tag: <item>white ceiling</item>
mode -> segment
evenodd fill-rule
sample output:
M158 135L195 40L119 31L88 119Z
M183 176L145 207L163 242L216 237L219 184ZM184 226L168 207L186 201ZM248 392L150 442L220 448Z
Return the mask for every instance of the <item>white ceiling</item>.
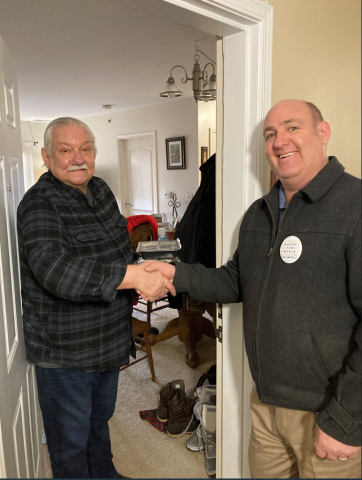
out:
M103 104L114 104L112 111L127 110L167 102L178 101L191 96L191 81L184 85L180 81L182 74L181 68L174 71L176 81L186 96L179 99L166 99L158 97L173 65L182 64L191 76L196 40L200 49L216 61L216 50L215 37L193 28L186 27L174 21L167 21L159 18L160 0L24 0L0 0L0 33L16 61L19 92L20 114L22 120L50 120L59 116L72 116L80 118L104 113ZM139 10L144 2L149 14ZM209 61L201 56L200 64L204 65Z

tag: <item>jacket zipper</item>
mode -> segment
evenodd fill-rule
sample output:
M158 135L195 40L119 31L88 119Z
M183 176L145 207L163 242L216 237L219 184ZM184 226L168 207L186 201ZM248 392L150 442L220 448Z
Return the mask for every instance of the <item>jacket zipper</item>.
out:
M273 212L269 202L267 198L264 198L271 216L273 225L272 232L272 236L271 245L269 251L267 255L267 261L263 277L262 284L259 297L259 301L257 309L256 326L255 332L254 351L255 362L256 372L256 380L257 378L256 385L258 393L259 391L259 373L257 357L257 340L256 335L259 329L260 318L261 302L264 290L264 285L268 270L271 256L276 238L276 224ZM291 199L286 208L283 215L282 220L292 200Z

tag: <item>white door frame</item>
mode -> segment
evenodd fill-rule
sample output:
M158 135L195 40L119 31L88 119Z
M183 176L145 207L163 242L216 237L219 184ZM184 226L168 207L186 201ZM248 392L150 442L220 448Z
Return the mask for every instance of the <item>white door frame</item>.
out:
M170 4L183 8L189 13L178 17L178 23L194 26L221 37L217 44L217 152L216 157L217 227L217 266L225 263L232 255L237 245L239 227L242 216L253 201L266 193L269 187L269 168L265 159L262 135L262 123L270 106L271 96L271 73L273 9L269 4L258 0L162 0ZM217 478L246 478L250 476L247 454L251 425L249 400L252 383L245 348L242 326L242 304L224 306L219 324L223 327L223 343L217 346L217 363L218 404L217 441ZM216 22L203 22L190 16L191 11ZM168 19L173 18L171 12Z
M124 206L128 199L129 192L127 186L127 177L129 179L129 173L121 151L119 147L119 140L128 140L137 138L141 138L145 136L151 136L153 141L152 170L152 180L153 184L152 186L154 213L158 213L158 194L157 171L157 162L156 139L156 131L151 131L147 132L143 132L127 134L117 135L117 154L118 180L120 195L120 204L119 206L121 213L124 212ZM127 175L123 175L125 171Z

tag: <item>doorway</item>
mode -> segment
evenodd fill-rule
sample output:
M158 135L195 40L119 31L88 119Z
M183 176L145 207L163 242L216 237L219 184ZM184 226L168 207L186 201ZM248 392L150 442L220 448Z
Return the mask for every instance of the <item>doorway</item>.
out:
M150 215L158 212L157 175L156 150L156 132L146 132L126 135L117 135L117 141L120 194L120 209L122 214L126 217L134 215Z
M264 170L261 144L260 123L270 104L270 88L272 7L264 3L245 0L232 0L226 3L221 0L202 1L196 0L157 0L150 2L119 0L120 4L130 4L152 15L157 14L168 20L220 36L217 61L218 92L217 109L217 156L220 162L217 168L217 183L221 201L218 207L218 231L220 238L219 264L224 263L230 256L237 242L237 231L241 216L253 200L259 197L267 188L268 170ZM247 462L244 448L248 440L247 408L248 384L247 374L248 368L244 350L241 329L242 307L238 305L225 308L222 313L224 325L223 343L220 347L221 360L218 364L218 383L222 388L219 398L225 402L219 410L223 425L218 431L220 436L218 444L218 476L231 477L247 477ZM230 423L240 425L240 429L230 428Z

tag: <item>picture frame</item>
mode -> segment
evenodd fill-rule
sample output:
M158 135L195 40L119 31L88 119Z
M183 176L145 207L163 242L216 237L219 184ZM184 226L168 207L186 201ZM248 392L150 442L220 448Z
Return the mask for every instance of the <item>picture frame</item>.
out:
M186 169L185 148L185 137L180 137L166 138L166 152L167 168L168 170L179 169Z
M207 161L209 157L208 156L208 147L201 147L201 165Z

